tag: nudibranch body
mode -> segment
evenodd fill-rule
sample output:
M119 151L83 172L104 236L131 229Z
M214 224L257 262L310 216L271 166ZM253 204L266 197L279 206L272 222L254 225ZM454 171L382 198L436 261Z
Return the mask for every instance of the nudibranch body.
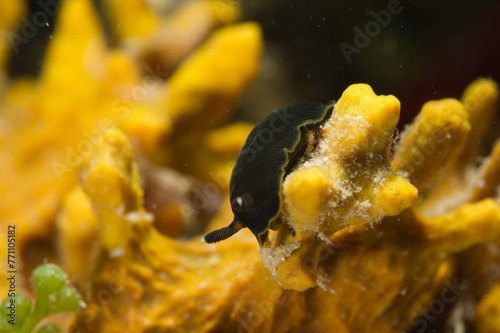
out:
M247 227L256 237L261 247L267 238L268 229L275 229L279 223L279 219L282 203L282 197L281 192L283 179L293 168L306 152L308 146L313 144L312 139L322 123L330 117L335 104L325 105L306 102L302 102L284 107L275 111L262 120L250 133L235 163L230 180L230 198L234 219L229 226L211 232L204 237L203 241L210 243L221 241L233 235L242 228Z

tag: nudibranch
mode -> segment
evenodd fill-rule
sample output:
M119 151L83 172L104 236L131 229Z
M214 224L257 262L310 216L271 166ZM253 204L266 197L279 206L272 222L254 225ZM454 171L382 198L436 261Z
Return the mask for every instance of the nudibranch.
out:
M301 102L284 107L273 112L256 125L247 138L236 160L230 179L230 196L231 207L235 218L229 226L208 233L202 240L208 243L215 243L230 237L241 229L247 227L256 237L261 247L265 243L269 229L276 230L279 224L279 220L282 204L282 184L285 177L297 164L315 144L315 137L321 124L331 116L335 104L325 105L307 102Z

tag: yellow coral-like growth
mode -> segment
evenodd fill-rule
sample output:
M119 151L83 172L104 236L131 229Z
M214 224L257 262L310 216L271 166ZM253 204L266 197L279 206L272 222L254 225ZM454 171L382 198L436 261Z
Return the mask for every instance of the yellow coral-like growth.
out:
M77 244L94 244L89 237L96 234L95 219L86 218L92 213L84 208L88 204L82 196L66 193L75 188L77 169L103 141L104 133L115 125L124 130L142 155L159 147L159 143L171 133L172 122L164 103L176 104L168 100L166 85L176 91L191 90L189 83L184 83L181 88L166 81L162 68L140 64L119 46L111 50L107 47L98 14L91 0L63 1L59 9L53 35L48 46L40 77L13 80L4 88L0 83L0 100L2 111L0 129L0 175L3 180L0 185L0 226L17 225L24 231L17 235L19 253L25 255L26 263L19 259L20 272L28 278L32 267L39 265L44 258L53 258L55 250L72 254L63 254L66 271L75 272L92 259L72 255ZM208 56L198 60L198 69L207 74L215 61L230 58L228 53L242 57L234 45L244 48L243 54L253 54L253 57L245 57L244 68L235 67L231 69L232 85L218 86L214 91L209 84L195 91L199 98L208 100L216 98L218 102L211 107L196 110L200 112L227 114L233 111L230 107L256 72L261 44L261 35L258 27L241 29L237 26L225 32L221 31L203 48ZM24 9L22 1L2 1L0 5L0 15L9 15L8 19L0 21L6 33L14 33ZM213 162L203 164L203 170L222 171L234 156L224 157L224 165L219 165L214 152L208 151ZM183 18L185 31L197 36L208 36L214 25L190 27ZM218 16L211 2L205 2L205 11L197 14L214 17L220 26L230 20ZM194 43L188 43L176 51L179 61L200 44L204 45L202 38ZM5 65L6 51L17 52L11 49L8 38L0 40L0 65ZM53 241L56 219L62 231L71 233ZM187 15L174 10L164 21L177 21L177 14ZM127 10L141 1L127 0L122 2ZM125 29L133 29L134 20L124 21ZM186 225L186 214L182 212L175 215ZM237 37L240 32L245 36L243 45ZM183 208L178 205L170 210L178 212ZM24 284L21 275L19 279L20 292ZM82 230L80 239L72 231ZM204 133L199 133L198 140L203 141ZM147 21L147 14L137 13ZM191 99L191 94L183 94L184 98ZM74 201L84 200L80 207ZM183 100L177 98L176 103L183 104ZM42 246L45 251L39 251L37 246ZM83 219L74 223L79 216ZM0 275L4 276L6 268Z
M192 331L221 331L253 330L261 332L278 332L323 331L327 328L342 332L375 330L381 332L407 329L436 294L446 295L446 300L463 294L466 287L454 278L456 264L449 254L477 243L500 236L500 208L490 200L482 201L438 219L426 219L409 212L398 217L389 217L376 226L359 225L336 232L328 239L322 232L316 237L304 238L300 244L291 243L276 248L274 252L262 251L263 255L289 255L285 263L276 268L275 277L300 290L307 283L320 285L301 293L284 289L275 283L269 271L263 268L254 236L246 230L217 245L203 244L197 239L181 243L161 235L152 226L149 215L140 208L141 193L130 155L130 149L122 133L110 130L81 178L99 214L102 239L116 239L117 248L106 247L96 268L89 281L92 286L87 308L81 310L75 323L84 332L94 331L97 326L103 331L116 331L126 327L135 331L168 330L175 332ZM213 223L219 224L231 219L230 205L227 201ZM124 208L118 211L113 203L119 197L123 198ZM474 237L468 237L470 228L477 228ZM100 302L105 292L110 301ZM333 317L325 308L336 312ZM98 177L104 169L106 177ZM314 168L309 177L314 178ZM118 315L122 321L113 320Z
M260 27L255 23L250 22L223 28L214 33L200 49L183 63L171 78L165 89L165 97L160 106L162 110L166 110L168 118L173 124L173 131L168 138L168 153L161 152L164 162L179 169L186 170L207 181L213 182L213 179L207 177L207 165L213 165L219 162L213 160L213 151L206 151L204 145L199 145L207 131L221 124L226 120L234 106L239 92L253 79L257 72L257 67L262 47L262 35ZM183 152L194 150L202 151L206 154L187 154Z
M492 145L490 155L478 166L478 155L485 155L483 141L498 109L499 89L491 79L479 79L469 85L460 100L447 99L425 103L417 119L402 132L400 143L394 144L394 130L399 117L399 101L393 96L377 96L367 84L351 85L340 98L331 117L316 134L320 142L287 176L283 185L282 226L261 251L248 228L219 244L203 244L199 239L203 231L227 225L233 218L228 197L229 175L236 156L250 130L251 124L222 125L234 108L238 96L256 74L262 47L262 31L256 23L243 23L211 31L240 17L236 0L197 0L185 1L107 0L103 2L104 16L99 16L91 0L70 0L62 2L39 78L0 80L0 179L0 247L7 248L5 233L8 225L16 225L17 292L24 292L31 269L46 259L63 265L71 280L81 289L87 307L79 310L73 329L83 332L239 332L383 332L406 331L425 322L424 312L440 303L448 309L458 297L478 332L494 332L498 327L499 299L498 274L500 246L499 143ZM9 38L15 32L26 9L21 1L0 1L0 49L0 68L4 67L9 52L16 52ZM6 289L6 251L1 252L0 290Z
M479 170L474 183L471 185L471 189L469 195L469 201L473 202L489 197L493 197L498 195L498 190L497 188L500 183L500 141L494 147L490 155L483 164Z
M93 211L90 200L81 187L79 185L67 193L62 203L62 207L57 217L57 227L61 236L58 240L58 247L61 257L61 261L66 273L72 277L72 281L82 284L87 281L91 272L88 270L82 270L81 267L87 267L91 266L93 261L98 253L100 248L98 228L98 220ZM81 249L86 249L86 251L81 251Z
M453 99L443 99L445 100L427 102L409 129L405 131L394 157L393 166L395 170L404 173L417 188L422 190L443 170L453 162L461 152L471 127L468 121L468 114L460 101Z
M0 69L3 68L6 62L8 53L12 50L16 53L20 51L19 47L27 42L26 36L23 36L23 32L18 32L15 30L21 26L21 16L26 12L26 5L24 1L8 0L2 0L0 4ZM0 84L2 78L0 76Z
M167 0L155 3L149 2L148 5L162 7L155 10L159 12L168 11L168 15L161 20L149 10L143 0L130 0L124 1L128 7L123 8L122 1L109 0L105 1L110 11L111 21L117 25L118 38L124 41L128 51L136 56L142 61L152 65L152 67L161 67L164 71L169 72L173 70L191 49L202 43L208 36L209 32L221 26L236 22L239 17L239 7L230 1L218 0L194 0L177 3ZM142 8L139 12L139 24L135 25L137 13L133 8L138 6ZM173 15L171 9L175 9Z
M434 110L426 110L431 118L424 119L420 115L402 136L402 144L397 148L394 163L395 169L408 172L421 187L431 184L432 189L418 205L418 210L423 214L429 216L438 216L457 208L464 203L487 197L483 194L489 191L489 195L493 194L490 187L495 188L494 176L487 185L485 177L491 177L491 172L495 172L495 152L482 167L478 173L476 166L480 142L487 134L487 123L491 123L498 107L499 91L495 82L490 79L481 78L470 84L465 90L462 97L462 103L448 101L448 106L454 105L446 109L439 107ZM444 106L447 100L433 102L437 106ZM424 132L417 136L410 134L419 130ZM422 110L422 114L429 104L425 104ZM436 125L437 119L441 119L441 124Z
M249 273L258 262L257 243L248 235L230 243L222 244L218 247L206 245L197 240L184 244L160 235L151 225L151 216L142 209L142 193L131 157L131 149L123 134L115 130L106 132L104 142L82 175L82 181L96 208L101 224L101 237L103 241L103 248L110 259L100 264L96 274L91 277L93 292L97 296L104 288L111 296L109 303L92 302L80 315L79 322L84 331L92 331L99 325L105 331L116 331L122 324L107 319L119 304L128 304L123 316L130 318L127 324L129 330L142 331L154 329L169 330L177 332L196 330L211 330L215 327L237 328L237 322L234 317L240 315L243 309L231 313L227 307L230 299L242 301L256 292L265 294L277 288L271 283L261 283L260 287ZM268 273L260 267L256 269L260 278ZM114 281L113 290L105 286L110 279ZM84 322L89 314L93 318L91 323ZM228 323L226 318L233 318ZM160 301L164 306L158 307Z
M497 283L488 293L481 301L477 306L475 313L476 319L476 323L475 329L480 333L496 333L500 332L500 307L498 303L500 296L500 283Z
M124 1L108 0L103 1L103 5L106 10L105 13L110 16L110 20L112 25L116 26L115 32L118 39L123 39L131 37L147 35L156 29L159 24L160 19L148 6L147 2L143 0L128 0ZM133 21L133 25L129 23Z
M234 102L229 96L234 96L235 91L240 91L257 72L257 60L260 54L262 46L259 38L261 34L260 27L254 23L247 23L235 26L228 27L215 33L207 43L194 55L185 61L172 77L167 92L168 98L164 106L168 114L177 124L176 131L186 131L186 127L193 131L192 125L195 118L198 130L210 128L221 123L227 116L228 111L232 106ZM242 74L236 76L232 74L236 71ZM201 92L210 91L210 95ZM209 108L212 112L208 112Z
M108 131L101 145L97 147L88 166L83 169L81 179L98 213L103 250L87 282L93 287L87 297L88 308L80 310L75 325L84 332L94 331L97 326L103 331L133 330L137 331L168 330L175 332L194 331L225 331L293 332L334 330L340 332L406 330L436 297L446 297L443 302L464 295L467 287L455 278L457 266L452 254L474 245L500 237L500 209L497 203L487 198L434 218L424 217L413 207L401 212L416 199L416 190L404 179L392 172L390 166L390 146L392 142L392 128L385 126L383 132L371 131L378 122L370 123L356 117L349 129L355 132L356 147L343 147L337 135L328 136L334 127L338 130L350 125L346 111L342 117L333 117L322 129L318 151L312 153L312 157L288 176L283 191L286 199L295 202L293 207L285 201L284 226L273 235L273 243L266 245L261 251L264 261L276 263L269 272L263 267L253 235L246 229L223 242L213 245L203 244L196 238L182 242L160 235L151 223L151 216L142 210L142 192L125 135L115 130ZM358 167L356 179L343 178L358 185L361 189L344 195L345 200L356 207L358 200L368 200L363 216L337 221L333 212L345 214L341 205L331 205L331 175L349 175L345 170L355 171L354 166ZM214 152L227 153L237 146L236 140L223 145L219 136L230 133L245 140L240 134L249 128L235 125L205 136L207 144ZM210 227L224 225L233 218L227 197L220 212L213 220ZM370 139L384 140L385 144L369 144ZM362 221L366 223L342 228L344 222L351 224ZM352 99L363 100L355 88ZM300 225L304 220L312 222L313 228ZM354 103L347 110L364 110ZM364 176L371 171L379 178ZM365 86L363 93L375 95ZM381 214L387 214L380 223L373 223L381 218ZM289 225L295 229L295 235L289 231ZM110 301L102 302L105 293ZM296 226L291 222L302 218ZM334 317L325 308L335 312ZM349 89L342 97L349 96Z
M390 151L393 140L392 136L399 118L399 101L393 96L376 96L370 86L363 84L356 84L348 87L336 105L331 119L323 125L318 151L303 167L292 173L285 179L283 194L286 226L280 230L275 243L271 246L273 251L282 244L301 243L300 248L292 253L292 258L282 258L277 262L268 259L267 263L273 271L277 269L278 280L284 287L302 291L317 284L309 271L305 273L300 264L307 257L315 258L318 254L317 250L306 248L318 246L314 240L320 234L327 239L337 230L352 224L377 222L385 216L396 215L414 203L417 198L417 190L405 179L394 174L391 169L390 158ZM295 235L289 234L288 225L295 230ZM302 277L299 272L304 272Z
M470 163L474 156L476 156L481 140L486 136L497 111L500 96L498 86L493 80L486 78L480 78L467 86L462 95L461 101L468 113L469 122L471 126L471 131L467 140L467 143L461 155L462 160L456 165L466 167L468 162Z
M138 214L144 213L142 198L143 194L138 183L139 176L132 161L131 150L127 140L122 133L116 130L109 130L104 138L104 143L109 149L98 149L97 156L91 163L91 167L82 174L86 190L93 199L99 213L98 217L108 222L100 227L104 228L101 241L103 249L113 251L122 248L130 236L129 224L123 223L122 219L130 212ZM123 189L119 192L109 190L114 188Z

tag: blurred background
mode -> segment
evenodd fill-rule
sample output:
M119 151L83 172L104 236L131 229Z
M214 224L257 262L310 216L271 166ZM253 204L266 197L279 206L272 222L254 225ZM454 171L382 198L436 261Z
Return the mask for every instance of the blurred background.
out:
M213 0L214 7L223 2L219 19L213 13L196 15L184 22L174 15L188 0L143 0L152 13L154 23L128 21L131 10L122 10L126 1L92 0L97 13L93 22L103 26L107 47L133 53L133 61L121 56L113 58L114 71L101 81L86 73L90 62L109 65L111 61L90 57L70 63L71 57L82 57L82 50L71 51L74 44L60 40L52 70L61 75L54 82L36 84L5 80L5 84L15 82L13 97L0 107L9 120L5 137L0 171L10 171L2 177L3 192L0 213L5 224L21 221L27 225L20 234L25 245L20 251L26 266L24 277L26 282L32 269L44 261L60 262L77 284L88 277L74 274L92 260L70 236L76 235L83 245L97 240L97 222L88 198L77 184L75 164L68 165L67 147L76 150L97 119L117 119L113 102L120 102L130 107L130 116L120 125L147 163L139 166L144 172L145 207L155 214L156 228L168 236L179 238L199 234L218 211L227 189L227 181L222 183L207 207L186 218L178 207L195 207L196 191L215 183L210 171L229 175L227 165L232 163L252 124L245 124L243 138L218 131L233 100L253 75L234 73L245 78L237 89L229 91L226 104L209 103L222 92L208 88L201 92L217 121L212 124L206 121L211 115L202 105L185 121L179 113L168 114L165 101L171 102L167 90L171 74L211 36L210 32L233 21L224 6L239 6L242 21L257 21L262 28L265 42L258 75L244 91L230 120L242 120L255 123L275 109L297 101L330 102L339 98L344 90L353 83L368 83L378 95L394 94L402 103L400 129L412 120L426 101L450 97L459 98L465 87L479 77L488 77L500 82L500 1L488 0L439 1L379 0L375 1ZM0 0L1 5L27 3L27 12L18 15L23 18L19 36L26 36L22 42L9 45L7 71L10 78L39 77L46 60L46 52L56 28L58 5L66 0ZM147 96L132 97L128 100L117 93L143 87L147 78L157 78L161 76ZM72 14L67 16L76 23L63 35L71 40L88 16ZM64 162L68 171L62 182L51 167L55 160ZM159 122L166 114L173 120L173 129ZM89 48L95 47L90 33L81 38ZM75 68L81 71L77 77L87 79L81 85L73 79ZM443 324L439 319L427 325L429 332ZM78 211L74 216L61 214L67 206ZM126 13L114 20L110 8ZM107 83L119 86L116 91L110 88L101 94ZM108 49L96 51L97 55L109 57ZM46 122L22 122L47 116ZM82 228L90 225L88 233L80 232L74 221ZM130 65L130 72L122 77L120 70ZM0 23L7 22L5 11L0 13ZM41 16L49 5L54 14ZM28 33L33 22L37 23L36 32ZM64 201L70 194L72 199L73 207ZM136 32L138 36L134 44L128 44ZM67 60L68 64L62 64L62 75L56 67ZM128 24L112 26L119 19ZM214 138L217 144L207 144L208 138ZM154 104L157 92L162 103ZM153 68L155 73L138 73ZM67 253L81 256L78 261ZM495 133L488 145L499 136ZM68 90L61 93L60 84ZM87 96L96 97L94 104ZM85 14L93 17L93 10ZM75 187L77 192L68 192Z
M350 84L361 82L371 84L376 94L393 94L402 102L402 109L400 127L411 120L426 100L448 97L459 97L461 92L468 83L481 76L500 80L500 1L490 0L438 1L346 1L248 0L226 0L242 8L243 21L250 20L259 22L264 29L265 52L262 60L260 74L243 96L235 118L256 122L273 109L300 100L316 101L325 103L339 98L343 90ZM20 53L11 54L9 65L10 76L35 76L39 73L47 44L50 40L55 17L49 17L49 22L28 43L20 45ZM160 11L172 11L184 1L177 0L148 0L149 5ZM29 16L41 10L39 0L29 0ZM383 18L385 13L390 13L388 5L396 12L380 24L376 22L374 13ZM93 0L105 22L109 22L99 0ZM111 46L116 40L108 26L108 41Z

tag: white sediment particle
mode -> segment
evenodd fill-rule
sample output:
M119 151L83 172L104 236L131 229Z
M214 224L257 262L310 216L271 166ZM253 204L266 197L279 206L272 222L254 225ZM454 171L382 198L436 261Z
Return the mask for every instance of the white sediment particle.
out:
M133 211L126 214L125 214L124 218L128 221L132 223L136 223L144 221L148 222L152 222L154 219L153 215L149 213L145 212L135 211Z
M85 309L87 308L87 304L82 300L81 299L78 303L81 308Z
M405 170L400 170L396 172L396 175L401 177L407 180L409 180L409 172Z
M109 252L109 257L112 258L122 257L126 252L124 247L118 246L120 247L116 247Z
M316 271L317 281L317 285L324 290L331 293L332 294L336 294L336 291L330 286L331 282L328 275L323 269L322 267L318 267Z
M118 215L122 215L125 211L125 206L122 202L118 207L116 207L115 211ZM106 187L105 191L108 192L108 190Z
M373 183L376 185L381 185L381 186L385 185L387 179L386 178L387 172L385 171L378 171L373 177Z
M286 258L288 258L294 250L300 247L300 242L296 240L295 242L283 245L278 246L273 249L264 247L260 251L262 258L265 269L266 268L272 273L273 277L277 277L277 268L280 264L284 262Z
M352 182L340 179L336 179L333 183L333 187L335 191L339 194L339 199L341 200L345 200L353 196L354 193L357 193L361 191L361 187L354 184Z
M322 232L319 232L317 235L318 238L322 241L329 245L333 244L332 243L330 239Z
M359 202L358 206L362 209L367 210L370 208L371 208L372 204L370 200L365 200L360 202Z

